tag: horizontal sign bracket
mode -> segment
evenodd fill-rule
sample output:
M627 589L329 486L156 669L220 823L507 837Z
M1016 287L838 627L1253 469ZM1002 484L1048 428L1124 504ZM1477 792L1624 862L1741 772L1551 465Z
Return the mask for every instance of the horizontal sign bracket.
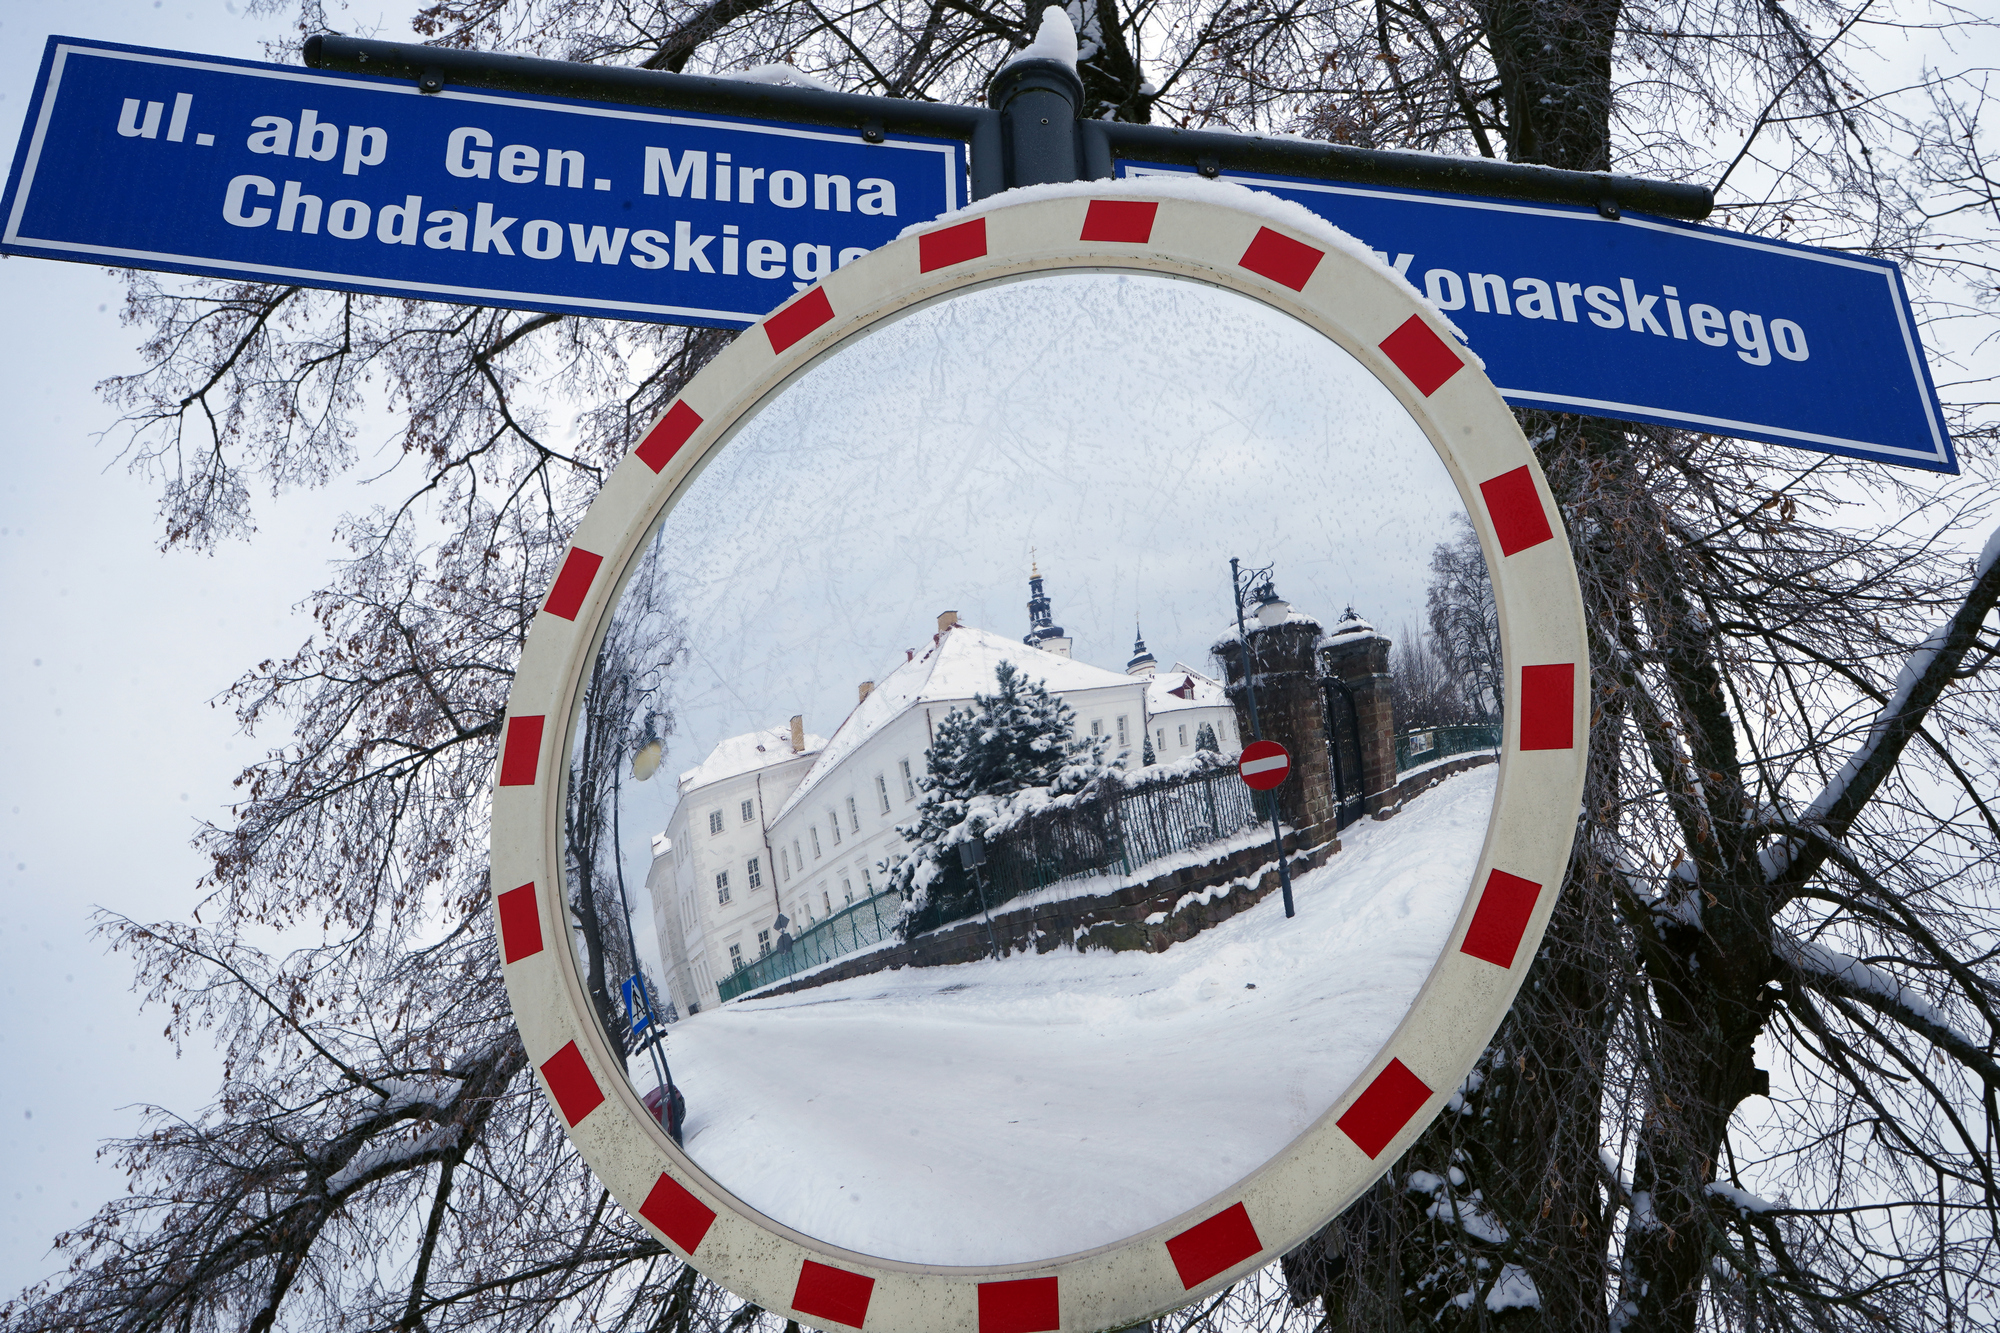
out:
M1017 183L999 131L1001 109L842 93L724 78L318 34L305 42L304 61L311 68L418 81L426 92L433 77L451 85L634 104L657 109L700 111L858 129L863 133L900 132L959 138L972 144L972 195L981 199ZM1705 219L1713 209L1713 193L1705 186L1470 157L1461 158L1169 126L1080 119L1075 121L1077 179L1109 179L1117 157L1199 168L1209 175L1240 171L1281 174L1375 186L1463 193L1594 208L1610 219L1627 210L1686 220Z

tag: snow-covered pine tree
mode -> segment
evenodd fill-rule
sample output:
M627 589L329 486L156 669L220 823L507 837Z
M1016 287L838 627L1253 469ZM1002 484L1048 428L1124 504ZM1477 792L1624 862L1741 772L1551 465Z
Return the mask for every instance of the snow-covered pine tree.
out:
M906 929L921 916L926 923L959 919L980 909L975 879L959 866L958 843L1006 824L1023 804L1023 793L1057 797L1079 791L1104 771L1103 742L1076 734L1074 709L1008 660L996 667L996 692L974 695L972 710L953 709L940 723L926 752L927 775L917 781L923 791L915 824L898 829L912 847L897 868L893 882L904 896Z
M1144 736L1142 754L1142 766L1155 766L1159 761L1151 739L1150 732Z
M1196 736L1196 748L1198 752L1220 753L1220 746L1212 724L1202 723L1198 728Z

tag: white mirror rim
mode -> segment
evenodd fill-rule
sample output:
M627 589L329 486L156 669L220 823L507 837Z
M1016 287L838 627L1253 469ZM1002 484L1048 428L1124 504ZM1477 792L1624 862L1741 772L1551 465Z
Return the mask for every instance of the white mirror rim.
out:
M1584 773L1589 691L1580 589L1556 506L1510 410L1438 312L1358 245L1296 209L1230 185L1145 179L1019 191L940 221L839 269L743 334L702 371L613 471L582 522L526 643L509 700L492 815L492 879L505 979L526 1052L577 1148L611 1193L677 1255L737 1294L812 1326L889 1333L1078 1333L1123 1328L1186 1304L1292 1249L1363 1192L1445 1105L1502 1019L1536 951L1569 855ZM990 1268L925 1266L839 1250L749 1209L675 1148L642 1104L594 1022L567 936L561 874L563 782L577 695L632 558L708 456L798 373L880 323L977 286L1077 270L1144 272L1210 283L1286 312L1344 347L1396 395L1436 447L1463 499L1492 571L1509 686L1497 790L1481 856L1447 943L1404 1020L1336 1104L1282 1151L1213 1198L1157 1227L1086 1252Z

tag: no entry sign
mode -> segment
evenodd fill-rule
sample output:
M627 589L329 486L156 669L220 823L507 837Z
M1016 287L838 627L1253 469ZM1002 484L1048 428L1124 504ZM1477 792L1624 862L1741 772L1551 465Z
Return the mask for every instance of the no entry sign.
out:
M1291 763L1290 755L1280 743L1268 740L1259 740L1245 747L1240 755L1238 769L1244 783L1254 790L1268 790L1279 786L1289 774Z

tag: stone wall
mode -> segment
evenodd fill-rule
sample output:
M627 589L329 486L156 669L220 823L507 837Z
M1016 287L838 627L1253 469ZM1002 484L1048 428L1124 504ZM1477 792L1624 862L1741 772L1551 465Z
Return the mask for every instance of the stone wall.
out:
M895 944L837 959L806 976L790 978L746 995L743 999L764 998L798 992L837 981L912 966L937 966L969 962L990 956L996 944L1002 954L1050 951L1072 945L1080 949L1161 951L1248 908L1279 887L1280 878L1269 840L1263 840L1198 866L1186 867L1104 894L1086 895L1030 906L1004 908L992 915L990 937L984 919L966 920ZM1284 844L1293 876L1322 865L1339 849L1339 842L1303 843L1298 833L1288 833Z
M1372 812L1376 819L1381 820L1391 817L1403 803L1447 778L1469 770L1498 763L1498 756L1491 753L1475 753L1459 756L1427 767L1400 780L1385 793L1379 808Z

